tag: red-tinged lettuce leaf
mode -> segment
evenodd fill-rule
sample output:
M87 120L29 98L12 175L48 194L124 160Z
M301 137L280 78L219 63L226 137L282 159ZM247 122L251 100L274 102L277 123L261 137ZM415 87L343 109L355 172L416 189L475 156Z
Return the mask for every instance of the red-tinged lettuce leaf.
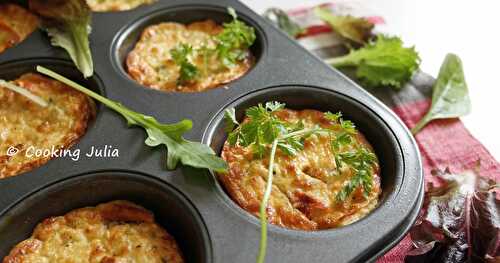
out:
M474 171L467 171L461 174L452 174L447 170L443 172L432 172L444 183L438 187L430 184L426 193L423 212L417 223L410 232L414 246L405 259L406 263L425 262L443 262L450 263L473 262L500 262L500 227L499 202L495 193L498 189L496 182L481 177Z
M317 6L314 10L315 15L325 22L338 34L345 39L357 45L362 46L368 43L374 36L372 31L374 27L374 24L366 19L361 17L354 17L349 15L345 16L339 15L335 15L329 10Z

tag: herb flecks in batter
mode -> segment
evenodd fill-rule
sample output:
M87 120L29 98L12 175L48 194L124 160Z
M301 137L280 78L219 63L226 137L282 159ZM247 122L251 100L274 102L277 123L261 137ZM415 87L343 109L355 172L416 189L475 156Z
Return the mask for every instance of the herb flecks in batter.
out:
M334 114L326 111L324 118L330 121L331 125L327 127L321 127L317 125L306 127L303 122L289 123L280 119L277 112L285 108L285 104L274 102L268 102L248 108L245 112L245 119L242 123L238 123L234 109L229 109L225 111L226 130L229 134L227 141L232 146L238 145L244 147L249 147L255 158L269 158L268 172L265 190L261 201L259 214L261 225L261 236L259 253L257 259L258 263L264 263L267 243L267 207L271 194L273 182L275 157L278 149L284 154L294 156L304 149L304 141L310 136L329 136L338 169L351 169L351 177L337 194L336 199L340 201L347 199L357 188L362 188L366 196L373 188L373 166L377 160L374 154L354 137L357 132L353 122L343 119L341 112Z
M194 64L189 61L189 57L193 54L193 49L191 45L186 44L182 44L174 49L170 51L172 58L175 62L180 68L180 75L178 80L178 84L183 84L187 82L191 81L197 78L199 74L199 71Z
M37 66L37 71L43 74L51 77L95 99L123 116L127 121L130 126L139 126L145 129L148 135L145 144L151 147L156 147L162 145L166 146L168 150L167 159L167 169L175 169L179 163L196 168L204 168L219 172L225 172L227 169L227 165L221 158L217 157L212 149L207 145L187 140L183 138L184 134L192 129L192 120L185 119L177 123L171 124L164 124L160 123L153 117L141 114L127 108L119 103L102 96L52 71L41 66Z
M190 46L186 44L180 44L170 52L173 61L179 66L180 70L178 86L190 81L195 81L200 74L200 70L194 64L189 61L190 57L193 60L200 58L204 61L204 65L201 71L204 75L208 75L208 61L212 58L216 58L221 64L221 69L234 67L239 62L248 58L248 49L256 41L255 29L239 20L235 11L233 8L228 8L228 12L233 18L232 22L224 23L222 32L212 37L215 43L215 47L210 47L206 44L194 49Z

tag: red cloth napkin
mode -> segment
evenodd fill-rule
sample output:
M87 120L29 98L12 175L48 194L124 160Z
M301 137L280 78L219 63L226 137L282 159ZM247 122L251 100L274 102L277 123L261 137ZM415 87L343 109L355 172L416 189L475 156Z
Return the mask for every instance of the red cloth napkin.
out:
M435 120L425 127L416 137L422 156L426 183L433 180L430 171L436 169L444 169L448 167L453 172L460 172L466 169L473 169L479 159L481 163L480 174L500 181L500 165L480 142L472 136L459 119ZM389 89L379 89L367 90L391 108L403 121L410 129L426 113L430 106L433 78L419 71L412 80L400 92ZM341 52L345 51L339 44L338 38L330 28L315 17L312 11L312 7L292 10L288 12L291 18L302 26L306 28L306 32L297 41L321 58L327 58L337 55ZM349 6L344 1L340 4L330 3L321 6L330 9L336 14L348 14L366 17L376 24L384 24L384 18L375 15L361 6ZM406 254L412 247L411 239L407 235L399 244L378 260L378 262L386 263L403 262Z

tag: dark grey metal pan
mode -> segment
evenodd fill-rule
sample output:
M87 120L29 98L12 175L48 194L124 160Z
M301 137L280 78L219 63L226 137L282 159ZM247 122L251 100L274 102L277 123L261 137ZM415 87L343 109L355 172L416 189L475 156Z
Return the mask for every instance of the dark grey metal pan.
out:
M176 238L187 262L212 262L212 250L209 236L203 221L197 211L185 197L171 186L149 176L134 173L117 171L103 171L72 177L41 188L9 208L7 212L1 215L0 230L2 237L0 244L1 257L15 245L30 236L36 225L48 217L62 215L74 209L90 206L94 206L101 203L116 200L127 200L140 205L153 212L155 216L155 221L163 227Z
M372 261L396 244L413 224L422 202L423 178L419 153L415 142L403 123L386 107L354 83L309 53L239 2L232 0L161 0L157 3L126 12L94 14L91 44L97 78L85 81L77 76L64 51L51 46L46 36L40 32L34 33L24 42L0 55L0 78L11 78L33 70L35 65L41 63L72 78L139 112L154 116L161 122L172 122L187 118L193 119L194 129L185 137L210 144L218 153L226 135L222 132L220 123L224 108L235 107L240 114L246 107L270 100L282 101L292 108L311 108L321 110L341 111L358 126L374 147L381 162L383 194L380 206L367 217L353 224L342 228L313 232L293 231L273 226L269 228L269 244L267 262L301 263L306 262L359 262ZM44 216L60 214L82 205L93 205L108 198L98 193L96 199L64 182L84 181L88 185L104 176L114 193L142 193L142 180L158 182L159 192L165 192L164 199L177 193L189 203L182 202L189 211L184 220L203 221L209 238L209 249L199 247L200 257L188 258L188 262L255 262L260 230L258 221L233 203L211 174L206 171L183 167L175 171L166 171L165 164L166 149L151 149L144 145L145 133L139 128L129 128L121 117L104 107L100 107L97 119L76 147L86 152L92 146L110 145L120 150L119 158L83 158L77 162L64 158L56 159L33 171L0 181L0 257L8 253L13 242L27 238L31 227ZM257 41L252 50L257 59L256 65L243 77L220 88L198 93L167 93L145 88L131 80L126 74L123 62L144 26L163 21L192 22L210 17L221 23L229 18L224 12L227 6L234 7L242 19L257 29ZM22 211L23 207L44 206L44 198L53 186L64 192L64 188L75 189L75 193L58 199L56 195L51 196L62 203L61 207L48 204L39 213ZM176 210L167 210L158 202L136 199L139 203L158 213L160 218L176 218ZM121 171L117 178L133 178L132 183L109 179L113 175L87 175L96 170ZM182 228L198 235L204 231L199 224L185 223ZM187 236L172 231L179 242L190 242ZM29 223L23 224L7 214L27 219ZM196 249L185 244L184 250Z
M390 128L385 121L370 108L353 98L328 89L310 86L289 85L267 88L250 93L228 104L225 108L235 108L237 116L241 119L246 108L272 100L286 103L287 107L293 109L314 109L322 111L336 112L341 111L346 118L353 121L372 145L379 159L381 166L382 195L380 205L366 217L350 225L340 228L313 232L289 230L273 226L269 228L271 240L279 240L286 237L289 246L295 243L297 247L287 254L286 258L295 262L303 262L309 258L334 258L340 262L369 260L389 248L389 244L399 241L415 219L422 201L422 188L423 182L421 176L408 176L421 166L418 154L414 160L405 160L402 145L412 142L410 135L403 128L399 133L406 132L406 138L396 135L397 131ZM204 141L220 152L226 138L224 130L224 108L212 120L204 136ZM257 219L236 205L225 192L222 186L216 183L217 191L221 200L226 203L229 209L249 223L258 227L259 223ZM275 262L284 256L277 252L282 249L279 241L271 245L269 254L270 262ZM386 244L383 248L372 244Z

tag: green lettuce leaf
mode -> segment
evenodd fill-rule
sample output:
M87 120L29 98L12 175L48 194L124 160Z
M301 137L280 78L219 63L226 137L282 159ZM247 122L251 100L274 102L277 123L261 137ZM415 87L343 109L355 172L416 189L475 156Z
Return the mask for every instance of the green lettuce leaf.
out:
M42 26L51 38L51 44L65 49L77 67L82 73L87 78L93 75L94 70L92 56L89 44L89 40L88 36L91 31L91 11L85 0L29 0L30 9L42 16L43 20Z
M434 83L432 101L431 107L424 117L418 122L412 130L413 135L417 133L432 120L437 119L454 118L463 116L469 114L471 110L471 103L461 61L459 57L453 54L448 54L445 59L442 65L436 82Z
M418 69L420 62L420 57L413 47L410 48L404 47L401 39L397 37L388 37L383 35L379 35L376 41L370 43L364 47L357 50L353 50L347 55L326 60L326 62L337 68L354 68L356 76L366 87L375 87L388 86L399 90L406 82L410 80L414 73Z
M367 43L369 39L373 36L372 31L374 27L374 24L364 18L349 16L351 15L343 16L339 15L335 15L330 11L324 8L318 7L314 9L315 15L319 17L322 20L328 23L334 31L344 38L353 42L359 45L363 45Z

